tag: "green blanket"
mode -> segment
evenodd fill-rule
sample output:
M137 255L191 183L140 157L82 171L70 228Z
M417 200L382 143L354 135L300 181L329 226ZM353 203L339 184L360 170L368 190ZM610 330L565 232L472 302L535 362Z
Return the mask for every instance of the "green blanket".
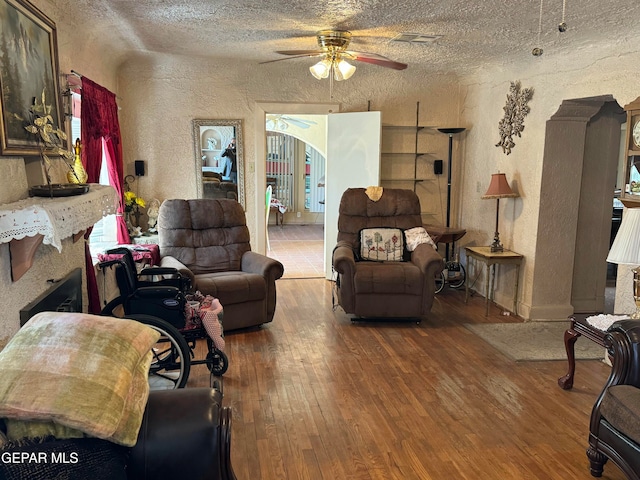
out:
M44 312L33 316L11 340L0 354L0 417L7 418L8 434L11 439L27 436L41 436L44 432L41 427L51 427L50 433L60 436L75 436L67 430L74 429L85 435L104 439L128 446L135 444L149 393L148 372L151 361L151 348L160 337L156 331L136 321L78 313L58 312Z

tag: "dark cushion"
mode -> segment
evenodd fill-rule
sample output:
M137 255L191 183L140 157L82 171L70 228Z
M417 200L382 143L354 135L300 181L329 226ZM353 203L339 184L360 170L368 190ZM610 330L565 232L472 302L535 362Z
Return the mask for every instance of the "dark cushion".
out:
M355 294L362 294L374 293L381 294L407 294L421 296L423 292L424 282L422 275L418 267L412 263L408 262L359 262L357 265L354 280Z
M266 298L267 285L265 279L262 275L242 272L236 272L232 271L198 275L196 278L196 289L205 294L210 295L218 299L223 306L239 303L262 300Z
M600 411L603 417L607 419L611 425L617 429L628 438L632 439L635 443L640 444L640 389L630 385L616 385L607 388L601 403Z
M95 438L80 438L60 440L50 438L16 442L8 442L0 451L0 478L10 480L127 480L126 465L128 460L130 449L120 446L108 441Z

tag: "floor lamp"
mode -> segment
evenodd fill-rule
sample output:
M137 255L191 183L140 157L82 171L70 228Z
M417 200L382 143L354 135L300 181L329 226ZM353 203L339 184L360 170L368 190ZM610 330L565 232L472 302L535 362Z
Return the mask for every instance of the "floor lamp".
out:
M458 127L454 127L450 128L438 128L439 132L447 134L449 138L448 151L448 169L447 174L448 178L447 183L447 200L446 223L446 227L450 227L451 196L451 187L452 165L453 136L455 134L463 132L466 128ZM447 261L449 261L449 245L447 242L446 247L445 256Z

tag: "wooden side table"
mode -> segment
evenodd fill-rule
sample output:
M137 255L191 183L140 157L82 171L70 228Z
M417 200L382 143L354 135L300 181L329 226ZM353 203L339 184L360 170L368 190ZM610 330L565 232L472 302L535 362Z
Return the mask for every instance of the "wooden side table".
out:
M490 275L485 283L485 296L486 308L485 315L488 315L490 302L493 301L493 297L495 285L495 265L506 264L516 265L516 271L513 304L513 311L517 316L517 301L519 281L519 270L523 259L523 255L517 253L506 249L501 252L491 252L491 246L474 246L472 247L465 247L466 257L466 268L469 273L469 259L472 258L485 264ZM467 280L465 288L465 304L468 300L469 294L469 283Z
M601 346L605 347L604 339L607 332L594 327L585 320L592 314L575 314L569 318L571 323L569 328L564 332L564 342L568 360L568 373L558 379L558 385L563 389L567 390L572 388L573 384L575 369L575 344L577 340L581 335Z

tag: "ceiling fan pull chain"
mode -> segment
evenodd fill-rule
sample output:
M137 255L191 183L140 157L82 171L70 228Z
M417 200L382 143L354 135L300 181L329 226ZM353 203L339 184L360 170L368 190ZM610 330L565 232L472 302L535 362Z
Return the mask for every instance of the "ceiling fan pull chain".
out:
M332 63L329 74L330 88L330 101L333 100L333 93L334 73L334 67L333 63Z
M543 53L543 49L539 46L541 43L542 20L543 10L543 0L540 0L539 24L538 27L537 44L538 46L534 47L531 54L537 57L542 55Z
M558 29L560 33L565 33L568 27L566 21L565 23L566 4L566 0L563 0L562 11L562 18L561 22L558 26Z

